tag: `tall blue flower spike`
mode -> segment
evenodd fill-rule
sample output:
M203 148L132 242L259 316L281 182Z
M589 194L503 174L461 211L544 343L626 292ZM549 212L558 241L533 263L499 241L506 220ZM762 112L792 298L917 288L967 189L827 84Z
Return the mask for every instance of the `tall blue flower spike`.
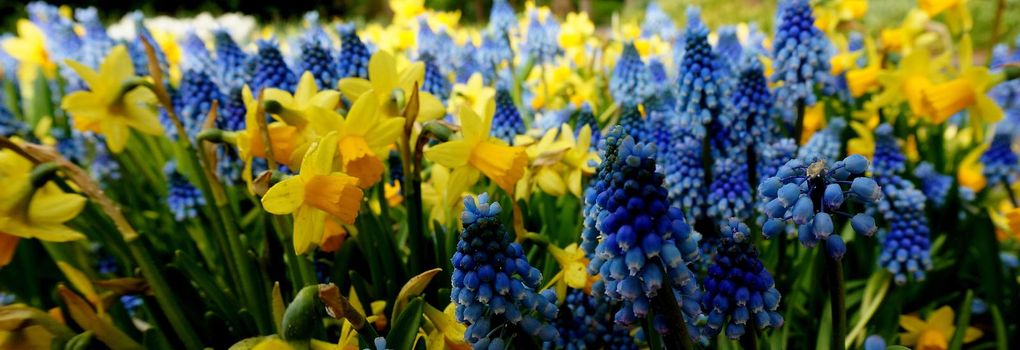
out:
M320 14L316 11L310 11L305 13L302 17L306 30L303 36L303 39L309 41L315 41L317 46L331 49L333 44L332 40L320 24Z
M770 178L778 172L779 168L791 160L795 158L798 147L792 138L784 138L776 141L772 144L766 144L757 149L758 162L755 165L757 178L754 182L760 184ZM766 201L758 200L755 205L757 214L756 223L759 225L763 225L767 219L765 212ZM758 198L762 197L761 193L758 193Z
M513 102L510 92L504 88L498 88L495 96L496 104L492 124L491 135L500 139L512 145L515 135L524 134L526 131L524 122L516 106Z
M991 54L991 58L989 64L989 68L995 70L1000 69L1008 63L1010 63L1011 57L1009 48L1007 44L1003 43L999 43L994 46Z
M873 160L872 170L875 177L885 177L897 175L903 173L906 169L906 158L901 151L896 137L893 133L894 131L891 125L884 123L875 128L875 150Z
M649 37L657 35L666 42L673 42L679 38L679 30L671 17L663 10L657 1L650 1L646 8L644 18L641 25L641 33L643 37Z
M841 138L842 133L846 126L846 121L841 118L833 118L824 129L814 133L808 141L798 152L798 158L805 159L810 159L814 158L826 160L828 162L834 162L840 157L842 145Z
M736 339L745 334L749 327L761 330L768 328L780 328L784 322L783 318L777 310L781 297L770 274L765 268L754 245L750 240L751 230L738 219L732 218L722 223L720 244L703 284L705 290L701 297L701 308L707 312L707 322L703 329L706 336L711 337L720 333L725 326L725 335L731 339Z
M175 161L170 161L164 167L163 171L167 179L168 189L167 203L170 210L173 214L176 221L182 221L197 217L198 213L198 208L206 204L205 200L201 193L184 175L179 172Z
M725 26L718 29L717 33L718 35L717 43L715 47L715 51L723 62L734 72L739 71L741 61L740 60L743 56L743 48L737 35L737 31L735 26Z
M915 167L914 176L920 180L921 190L925 197L936 207L942 207L945 203L954 180L952 176L943 174L937 172L932 164L925 162L921 162Z
M748 140L743 144L753 146L756 150L773 142L780 131L777 124L772 119L772 113L773 102L763 70L761 62L755 57L748 55L743 60L736 85L732 92L731 99L737 117L746 119L748 137L741 138Z
M255 59L255 67L251 81L252 92L256 94L261 90L267 88L276 88L288 91L293 91L299 79L292 70L284 62L283 57L274 41L260 40L257 42L258 54Z
M355 24L349 23L336 26L340 38L341 44L340 50L337 56L337 73L340 78L354 77L361 78L368 78L368 64L371 55L368 49L357 34Z
M687 220L692 224L703 218L705 204L707 200L705 180L706 176L702 161L703 151L703 142L690 133L679 132L673 134L675 139L665 165L666 182L672 205L681 208Z
M418 17L418 29L416 45L416 51L417 59L422 61L423 57L430 57L435 60L434 65L440 62L447 65L452 59L451 49L453 48L452 42L445 42L449 38L444 31L437 32L432 29L425 17Z
M185 127L190 137L195 137L201 131L212 106L213 100L222 103L222 96L219 90L212 80L205 72L194 70L188 70L183 73L177 95L179 99L179 104L177 108L178 115Z
M602 349L638 350L638 347L634 338L627 327L616 325L613 321L612 304L602 302L593 295L587 294L582 290L576 289L569 289L554 323L561 335L553 342L543 344L545 349L565 349L569 350Z
M490 11L489 22L487 29L488 32L504 37L510 33L517 25L517 19L513 7L505 0L494 0Z
M99 18L96 8L92 7L80 8L75 10L75 18L82 26L84 30L84 34L81 39L82 45L78 56L82 64L94 69L98 68L100 64L107 54L116 44L114 40L109 37L105 28Z
M707 215L720 224L731 218L736 218L742 221L750 218L753 205L751 193L750 181L748 177L748 167L745 160L737 157L718 158L713 167L713 178L709 189Z
M575 134L578 134L585 124L590 127L591 131L590 148L597 149L602 139L602 132L599 126L591 106L588 102L583 102L578 112L576 123L574 128Z
M617 149L617 157L606 157L612 163L601 169L605 188L595 196L595 205L589 215L595 218L594 227L598 234L598 242L588 268L589 273L598 273L604 281L603 288L594 292L603 295L609 301L622 302L614 317L617 324L630 325L648 316L652 306L652 299L660 293L673 293L683 312L690 335L694 338L698 337L698 332L692 321L701 313L698 303L699 293L697 282L687 264L699 258L698 243L700 235L687 224L680 209L669 205L662 173L656 172L655 147L653 143L635 143L633 137L625 136ZM665 316L660 313L653 320L659 332L668 332L669 328L664 326Z
M609 83L609 89L615 101L624 107L631 106L636 106L646 100L653 92L653 86L651 82L651 74L639 55L633 43L626 43L624 47L623 51L614 68Z
M988 186L991 187L1002 185L1008 186L1015 181L1020 170L1020 159L1017 154L1012 148L1012 134L997 131L993 136L989 148L981 155L981 161L984 165L983 172L988 181Z
M761 55L767 55L768 53L765 47L766 34L761 30L756 22L751 22L748 26L748 34L744 48L745 54L754 56Z
M830 44L822 31L815 26L811 7L808 0L786 0L782 1L778 13L776 33L773 42L773 62L774 72L771 77L773 83L782 83L775 89L776 101L784 111L794 111L798 102L808 106L814 105L817 99L814 91L816 87L828 88L833 85L833 79L830 73ZM787 122L792 123L795 116L788 112Z
M557 311L555 291L549 290L535 292L541 287L542 276L538 269L530 266L521 246L515 242L513 234L508 232L498 217L501 207L498 202L489 202L488 193L477 196L477 202L469 196L464 199L464 210L461 215L463 225L456 251L451 259L453 266L451 300L456 306L455 313L457 321L466 324L465 339L477 349L487 349L494 343L500 343L519 332L524 332L516 336L536 336L543 341L552 342L558 337L557 329L546 321L555 319Z
M805 247L813 247L820 241L827 241L826 247L830 256L839 260L845 252L846 247L842 237L834 233L834 225L833 218L837 216L849 217L847 202L851 200L867 205L875 205L883 196L882 190L874 180L864 175L869 165L867 159L860 155L851 155L843 160L834 163L830 166L824 159L814 158L810 164L800 159L793 159L781 167L774 176L763 181L757 189L766 203L764 209L767 219L762 228L763 235L767 238L774 237L786 231L787 222L797 225L799 240ZM851 225L855 232L867 236L872 236L876 232L875 219L866 213L859 213L850 218Z
M636 142L653 143L652 131L648 123L637 105L625 105L621 107L621 114L619 124L622 127L625 134L634 138Z
M436 58L429 53L424 53L419 56L419 60L423 62L425 67L424 72L424 80L421 89L431 94L436 97L441 101L447 101L450 95L452 87L449 80L437 64Z
M670 78L663 62L657 58L653 57L650 58L647 66L651 77L651 82L653 86L653 91L657 96L663 94L668 95L671 106L676 104L675 97L672 92L672 84L673 82Z
M580 246L585 253L586 258L592 259L599 241L600 233L596 227L596 222L604 207L597 201L598 196L609 188L614 172L613 167L616 162L619 151L624 136L622 127L612 127L599 145L601 162L596 167L596 171L584 193L584 203L582 211L583 223Z
M550 15L546 16L544 22L539 19L539 14L537 10L532 10L529 14L529 19L526 36L521 46L525 58L533 60L535 64L539 64L552 63L561 50L558 43L559 25L555 18Z
M251 76L254 61L250 61L248 54L243 51L232 38L227 31L223 30L213 30L214 43L215 61L217 70L214 76L214 81L219 87L223 94L232 98L236 95L239 102L240 100L242 87L247 83ZM243 121L243 110L241 117Z
M732 133L723 131L727 126L740 127L735 124L728 95L728 88L724 80L729 72L724 67L708 42L709 31L701 19L698 7L689 7L687 11L688 22L685 32L685 54L681 62L677 80L679 85L677 98L678 102L677 108L679 115L679 127L690 130L699 139L709 135L713 136L712 151L726 153L729 147L728 139Z
M890 176L881 187L886 195L886 199L880 209L889 223L891 229L883 235L883 243L879 261L880 265L894 275L894 281L900 285L905 284L910 277L917 281L924 281L926 272L932 269L933 265L930 255L929 224L925 211L925 195L920 191L914 188L913 184L897 176Z
M180 42L182 53L182 58L180 66L182 71L198 71L204 73L210 78L214 77L216 73L216 64L210 52L201 38L193 32L189 32L184 35Z
M327 89L334 88L341 77L338 73L334 57L331 43L328 37L316 21L313 27L298 40L300 48L300 54L297 61L298 70L301 72L307 71L311 73L319 89ZM323 43L322 36L327 40Z

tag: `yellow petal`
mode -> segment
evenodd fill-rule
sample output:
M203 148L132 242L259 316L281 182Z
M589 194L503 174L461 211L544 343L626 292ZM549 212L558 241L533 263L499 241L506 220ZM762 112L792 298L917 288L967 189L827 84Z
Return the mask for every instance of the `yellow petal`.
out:
M424 80L424 71L425 73L424 63L420 62L414 62L400 72L399 83L398 87L402 88L409 95L413 89L416 82L420 90ZM373 81L374 77L372 77Z
M58 267L71 284L80 292L85 296L88 301L97 307L101 301L89 277L85 274L64 261L56 261ZM102 312L102 308L98 309Z
M388 94L396 87L398 76L395 70L396 62L394 58L388 53L384 51L379 51L372 56L369 63L369 75L372 88L376 94Z
M333 168L333 160L336 153L337 145L337 132L331 132L309 147L309 148L303 159L300 173L302 176L307 175L325 175L331 173Z
M65 60L65 64L66 64L86 82L90 89L97 89L100 85L100 78L99 73L92 69L76 61L70 60Z
M431 94L424 92L419 92L419 113L417 120L421 122L429 121L439 119L445 115L445 108L440 100Z
M430 160L449 168L457 168L466 165L471 154L472 150L471 146L463 140L453 140L438 145L432 146L425 152L425 156Z
M362 94L354 103L345 119L344 128L344 133L353 135L364 136L372 126L377 119L378 105L378 98L373 94Z
M82 210L87 201L83 196L75 194L65 193L47 193L48 191L40 190L33 197L30 203L28 213L30 222L49 224L61 224L72 219L78 215Z
M80 233L70 228L63 225L55 225L51 224L47 225L36 224L24 225L19 223L14 225L14 227L10 229L8 233L28 238L34 238L46 241L59 242L65 242L85 239L86 237Z
M298 254L303 254L307 252L320 241L323 234L326 216L324 211L308 206L300 206L294 214L294 228L293 235L295 252Z
M134 78L134 66L130 59L125 45L118 45L113 48L100 65L98 73L105 90L110 92L117 91L124 82Z
M976 106L978 113L977 113L981 120L986 123L990 123L998 121L1004 117L1004 113L1000 106L996 102L986 95L978 95L976 98Z
M964 340L965 344L976 340L983 336L983 332L979 329L972 327L967 327L965 331Z
M380 122L372 129L371 133L372 137L368 138L368 144L376 155L383 156L387 154L386 149L398 139L402 133L405 119L401 117L388 118Z
M301 76L299 82L295 88L293 96L294 99L297 103L302 104L312 99L317 94L317 87L313 76L310 71L305 71Z
M561 177L553 171L546 168L542 168L537 173L535 177L536 181L543 191L550 195L555 196L553 197L562 196L566 191L566 186Z
M469 142L476 142L474 141L487 138L487 130L483 130L483 120L468 106L465 105L461 107L459 117L461 125L461 133L465 140L469 140Z
M128 126L118 121L112 120L112 118L107 118L101 122L101 130L106 139L107 144L111 152L116 153L120 153L124 148L130 135Z
M913 332L914 333L919 332L928 326L925 322L916 316L912 315L901 315L899 320L899 324L901 327L909 332Z
M368 80L359 78L345 78L339 81L338 86L341 92L350 100L355 100L364 94L372 90L372 85Z
M98 97L94 93L86 91L75 91L65 96L61 102L61 108L71 113L75 119L81 118L95 120L105 116L106 112L106 107ZM77 128L81 129L84 127L76 124Z
M288 343L280 339L276 338L268 338L251 349L254 350L286 350L293 349Z
M305 193L305 184L300 177L296 176L284 180L270 187L263 197L261 201L265 210L273 214L282 215L294 212L304 201Z
M323 108L330 109L335 109L339 103L340 99L340 93L335 90L325 90L317 93L309 102L311 105L316 106Z
M954 312L950 306L943 306L935 311L930 315L929 315L927 323L929 328L934 328L945 334L951 334L954 321Z

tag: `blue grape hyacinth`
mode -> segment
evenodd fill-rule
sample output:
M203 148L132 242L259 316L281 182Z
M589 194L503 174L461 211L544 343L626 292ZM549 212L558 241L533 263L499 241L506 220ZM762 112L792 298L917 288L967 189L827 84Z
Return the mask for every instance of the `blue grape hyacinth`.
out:
M299 39L300 50L300 54L298 58L297 66L300 71L307 71L312 73L318 89L326 89L335 87L338 81L342 77L336 72L337 67L333 56L332 47L323 44L316 34L326 35L316 22L314 28L319 30L311 30Z
M491 134L496 137L512 145L515 136L526 133L524 122L516 106L513 102L511 94L508 90L500 88L496 93L495 100L496 104L492 122Z
M498 217L501 207L498 202L489 202L488 193L482 193L476 200L467 196L464 200L464 210L461 215L463 225L456 251L451 259L453 266L451 300L456 306L455 314L458 321L467 325L464 339L478 349L488 349L492 343L500 343L518 331L524 332L520 336L537 336L543 341L554 341L558 334L556 328L547 322L556 316L555 293L551 290L536 292L541 286L542 276L538 269L530 266L519 243L514 242L514 235L506 229Z
M641 24L641 35L644 37L650 37L654 35L658 35L662 39L667 42L673 42L679 38L679 31L671 16L663 10L657 1L650 1L646 8L644 18Z
M746 161L732 157L717 159L713 167L713 178L709 189L707 214L718 223L723 223L727 220L734 217L743 220L750 219L753 204L752 200L750 183Z
M220 91L209 76L205 72L193 70L190 70L183 73L177 95L179 102L176 108L179 117L184 125L189 137L194 137L201 131L214 101L216 101L222 105L222 97ZM173 128L169 128L168 132L173 132Z
M368 79L368 63L370 59L370 53L368 49L357 34L354 24L343 24L337 26L337 31L339 35L341 44L340 50L337 56L337 75L341 78L354 77Z
M75 17L82 26L85 32L81 39L82 43L79 55L80 61L79 62L90 68L98 68L103 59L116 44L116 43L108 34L99 17L98 12L94 7L75 9Z
M550 15L546 15L544 20L540 19L541 16L537 10L532 10L529 14L529 19L526 36L521 44L522 54L528 59L534 60L535 64L539 64L552 63L557 55L561 52L558 41L559 25L556 20Z
M257 42L258 53L255 59L255 67L251 80L252 90L255 94L262 89L271 88L275 88L287 91L293 91L298 82L298 78L295 74L286 64L281 53L274 41L261 40Z
M585 191L582 215L584 219L581 237L582 241L580 245L589 261L593 256L599 241L599 232L596 226L596 221L603 208L597 200L598 196L608 188L614 173L613 167L618 155L618 151L624 136L622 127L613 127L600 144L600 157L601 161L596 168L596 171Z
M817 99L814 90L818 87L831 87L833 78L830 73L830 43L822 31L815 26L811 7L808 0L785 0L780 3L772 52L774 72L771 77L773 83L782 83L775 89L776 101L786 111L794 111L798 102L808 106L814 105ZM786 115L788 119L795 116L788 112Z
M942 174L936 171L932 164L925 162L921 162L916 167L913 174L920 180L921 186L921 191L928 200L937 207L942 207L945 203L954 180L952 176Z
M652 93L651 77L650 72L638 53L633 43L626 43L624 47L623 51L620 57L617 61L610 78L609 89L615 101L623 106L635 106L645 101Z
M544 349L565 349L569 350L600 349L634 350L639 349L629 328L614 323L612 309L613 304L602 302L595 296L579 289L569 289L555 321L560 336L553 342L544 343Z
M703 329L706 336L715 336L725 329L726 336L731 339L737 339L746 333L751 326L760 330L767 328L780 328L784 321L778 310L781 295L775 287L774 280L759 258L757 250L750 240L751 231L744 223L736 218L723 221L719 245L703 285L705 290L701 297L701 307L707 314L707 322Z
M793 159L781 167L774 176L767 179L760 184L758 189L766 203L764 209L767 218L762 229L764 236L770 238L785 232L787 222L797 225L799 240L805 247L813 247L821 241L826 241L828 252L833 258L840 259L845 252L845 243L839 235L835 233L834 216L849 217L852 227L856 233L868 236L874 235L876 228L874 218L864 212L851 216L846 210L847 202L851 200L867 205L875 205L883 196L882 190L874 180L864 175L869 165L867 159L860 155L852 155L831 165L823 159L816 158L809 164L800 159Z
M424 80L421 89L426 92L428 92L442 101L446 101L450 96L452 85L448 78L442 72L439 66L436 62L436 58L428 53L422 53L418 59L424 63Z
M689 129L700 139L709 135L727 137L726 133L721 132L723 126L733 125L727 88L723 82L728 72L719 59L708 42L709 30L701 20L699 8L691 7L687 10L687 27L684 34L685 53L679 65L677 95L679 119L678 127ZM712 145L717 146L725 148L725 145Z
M636 142L654 142L650 126L640 110L635 104L631 106L621 106L622 109L619 124L627 135L633 137Z
M702 163L703 149L703 142L690 133L679 133L674 135L674 140L667 161L664 166L666 175L666 182L670 199L673 205L682 209L688 221L693 224L702 219L704 212L704 206L706 202L706 174Z
M615 315L615 322L628 326L650 315L653 298L662 293L673 293L687 321L687 327L692 337L699 335L691 322L701 313L697 301L699 297L697 282L687 264L699 258L698 243L700 235L687 224L680 209L669 205L662 173L656 172L655 147L653 143L636 143L632 137L624 135L619 144L616 157L608 157L602 162L613 161L603 169L604 189L595 196L594 227L598 233L598 243L588 268L589 273L598 274L603 278L604 288L600 291L608 300L622 303ZM661 313L656 315L654 323L661 325L666 318ZM660 332L666 332L668 328L656 326Z
M254 61L250 62L248 54L244 52L232 38L226 30L214 30L213 34L216 72L214 74L214 81L219 87L223 94L232 98L236 95L238 101L240 101L241 91L250 78L252 73L252 68ZM243 112L241 116L243 121Z
M1001 132L996 132L992 139L988 148L981 156L981 161L984 165L983 172L988 181L988 186L991 187L1002 185L1008 186L1016 180L1018 172L1020 172L1020 158L1012 147L1012 134Z
M582 128L586 125L590 127L592 132L591 135L590 146L592 149L596 149L602 139L602 132L596 120L594 113L590 104L586 102L584 102L579 109L575 126L575 134L579 133Z
M178 171L176 162L172 161L166 164L163 169L168 183L168 192L167 203L176 221L182 221L197 217L198 213L198 208L205 205L205 200L200 191L182 174Z
M894 131L891 125L884 123L875 128L875 150L873 158L872 170L876 178L886 176L901 174L906 170L906 157L900 150L896 136L893 133Z
M739 67L743 52L743 48L738 37L736 26L725 26L718 29L718 37L715 50L724 64L734 72L739 71Z
M886 198L880 210L890 225L890 229L882 235L883 239L882 249L879 258L879 264L894 275L894 281L902 286L911 278L917 281L924 281L926 272L932 269L933 265L930 255L930 232L928 219L925 213L925 197L922 192L914 188L913 184L897 176L890 176L882 186Z
M747 56L743 61L735 87L732 92L731 97L736 116L745 120L747 131L746 144L759 148L771 143L779 134L778 124L772 120L772 114L773 102L767 81L764 75L762 63L755 57Z

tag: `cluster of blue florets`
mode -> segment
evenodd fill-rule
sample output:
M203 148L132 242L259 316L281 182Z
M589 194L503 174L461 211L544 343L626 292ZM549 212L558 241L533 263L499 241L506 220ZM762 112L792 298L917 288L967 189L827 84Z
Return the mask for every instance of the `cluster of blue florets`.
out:
M810 106L816 103L815 87L832 87L832 77L830 73L830 44L822 31L814 25L815 20L808 0L786 0L780 7L775 37L772 42L774 72L771 77L774 83L783 83L775 88L776 101L787 111L794 110L798 102Z
M623 51L614 68L609 83L609 88L614 100L624 106L636 106L646 100L652 93L651 77L650 72L638 53L633 43L627 43L624 47Z
M344 78L351 77L368 78L368 63L370 59L370 54L368 49L357 34L354 24L343 24L336 27L340 38L341 45L337 61L337 73L339 77Z
M559 28L559 24L556 19L551 16L545 16L544 21L540 19L540 14L536 9L529 13L529 21L525 38L521 47L524 57L531 59L537 64L552 63L556 56L562 51L558 43Z
M323 41L318 39L313 33L320 33L325 36L324 30L323 32L316 22L313 27L319 30L309 32L299 39L300 54L298 58L297 67L301 72L306 71L311 73L315 80L316 84L319 89L333 88L341 77L337 71L337 65L334 59L331 46L324 44ZM326 41L327 44L331 42Z
M605 284L595 293L602 293L608 300L623 302L615 315L615 322L628 325L649 315L652 299L661 293L671 293L678 290L680 306L688 320L701 314L697 302L699 291L696 280L686 264L699 258L697 242L700 237L685 221L682 212L677 208L669 206L666 189L662 186L664 176L656 171L655 144L635 143L632 137L625 136L619 144L616 157L608 158L602 162L613 162L604 166L604 189L594 195L595 209L589 214L598 233L598 242L588 268L589 273L601 275Z
M497 89L495 100L496 104L492 122L491 135L511 144L516 135L524 134L525 130L524 122L517 108L512 99L510 92L504 89Z
M920 180L921 190L925 197L936 207L943 207L953 184L953 176L942 174L936 171L932 164L925 162L920 162L914 170L914 175Z
M927 270L931 270L933 266L930 256L930 232L928 220L925 211L925 197L922 192L914 188L913 184L894 175L889 181L889 185L883 184L883 191L886 197L887 208L881 210L890 226L889 231L883 233L883 242L879 261L881 265L894 275L894 281L898 284L905 284L909 278L919 281L923 281Z
M544 344L544 349L566 349L571 350L594 349L634 350L638 348L629 328L614 323L612 309L613 304L602 302L595 296L578 289L570 289L567 294L554 322L560 335L554 342L548 342Z
M984 165L983 172L988 181L988 186L992 187L1002 185L1007 186L1015 181L1020 170L1020 158L1012 147L1012 134L1002 132L998 132L993 135L990 145L987 150L981 155L981 161Z
M825 128L813 134L806 144L798 150L798 158L805 159L813 157L825 160L830 163L837 161L842 151L841 134L847 125L845 120L840 118L833 118Z
M254 93L266 88L275 88L287 91L293 91L298 82L298 78L285 62L282 55L274 41L261 40L257 42L258 53L255 59L254 71L251 79L251 85Z
M682 209L688 221L693 223L701 219L704 212L704 205L706 201L705 190L705 181L706 175L702 163L703 145L701 141L692 134L688 133L674 134L675 139L671 150L672 154L664 165L669 196L673 205Z
M748 176L748 168L746 162L733 157L717 159L713 167L713 177L708 194L708 200L707 215L718 223L722 223L731 218L737 218L741 220L745 220L750 218L753 205L751 193L750 180Z
M677 95L679 119L676 127L690 130L700 138L710 135L724 134L721 126L733 125L729 101L726 96L729 90L724 82L726 70L708 42L709 30L701 20L699 8L691 7L687 11L687 27L684 34L685 53L679 65ZM713 128L711 134L706 128ZM682 133L678 131L673 134Z
M501 342L517 329L544 341L554 341L557 336L556 328L544 320L551 320L556 316L555 293L551 290L536 292L541 286L542 276L537 269L529 265L521 246L514 242L514 235L507 231L497 216L502 210L498 202L489 202L488 194L480 194L477 202L468 196L464 201L464 210L461 216L463 227L452 261L453 267L451 299L456 306L456 320L468 325L464 338L476 348L490 348L492 342Z
M867 159L859 155L852 155L830 166L825 160L814 160L808 163L800 159L793 159L779 169L776 175L767 179L759 185L759 192L766 202L764 209L767 219L762 229L766 238L774 237L785 232L787 221L797 225L800 243L808 247L813 247L820 241L825 241L828 252L832 257L839 259L845 252L845 243L839 235L834 233L834 216L849 216L845 209L847 200L852 200L868 205L875 205L882 197L882 190L874 180L864 175L869 165ZM851 225L856 233L870 236L876 232L875 219L864 213L858 213L851 218Z
M622 127L625 134L634 138L636 142L654 143L654 139L650 128L638 106L634 105L630 105L628 106L622 106L620 118L618 124Z
M780 296L772 277L758 257L758 252L750 239L751 233L749 228L738 219L725 220L722 226L720 242L704 283L705 290L701 298L702 309L707 313L707 321L703 329L706 336L718 335L724 328L727 338L736 339L744 335L749 327L760 329L781 327L784 321L778 310Z

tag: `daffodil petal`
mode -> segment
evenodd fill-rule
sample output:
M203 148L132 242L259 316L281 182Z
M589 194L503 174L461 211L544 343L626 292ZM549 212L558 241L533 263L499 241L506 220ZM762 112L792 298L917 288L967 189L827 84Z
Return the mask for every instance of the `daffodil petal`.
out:
M294 230L293 235L295 252L298 254L303 254L307 252L316 244L321 241L321 238L324 233L326 214L324 211L308 206L301 206L294 212Z
M446 110L441 101L431 94L424 92L419 92L419 114L416 121L422 122L431 121L441 118L445 115Z
M290 177L270 187L263 197L261 201L265 210L270 213L280 215L293 213L304 201L305 191L305 183L298 177Z
M354 135L364 136L372 126L378 117L378 98L373 94L364 94L353 103L344 123L344 133Z
M346 78L339 81L338 86L343 95L344 95L351 100L355 100L364 94L372 90L372 84L367 80L359 78Z
M379 51L372 56L369 62L369 75L372 89L378 94L387 94L396 87L398 77L396 70L396 62L392 55L384 51Z
M472 150L469 144L463 140L453 140L431 147L425 151L425 156L432 161L451 168L457 168L466 165L471 154Z
M46 193L50 191L39 190L33 197L29 205L28 216L30 221L35 223L56 224L61 224L74 218L81 212L87 202L85 197L76 194L64 193Z

